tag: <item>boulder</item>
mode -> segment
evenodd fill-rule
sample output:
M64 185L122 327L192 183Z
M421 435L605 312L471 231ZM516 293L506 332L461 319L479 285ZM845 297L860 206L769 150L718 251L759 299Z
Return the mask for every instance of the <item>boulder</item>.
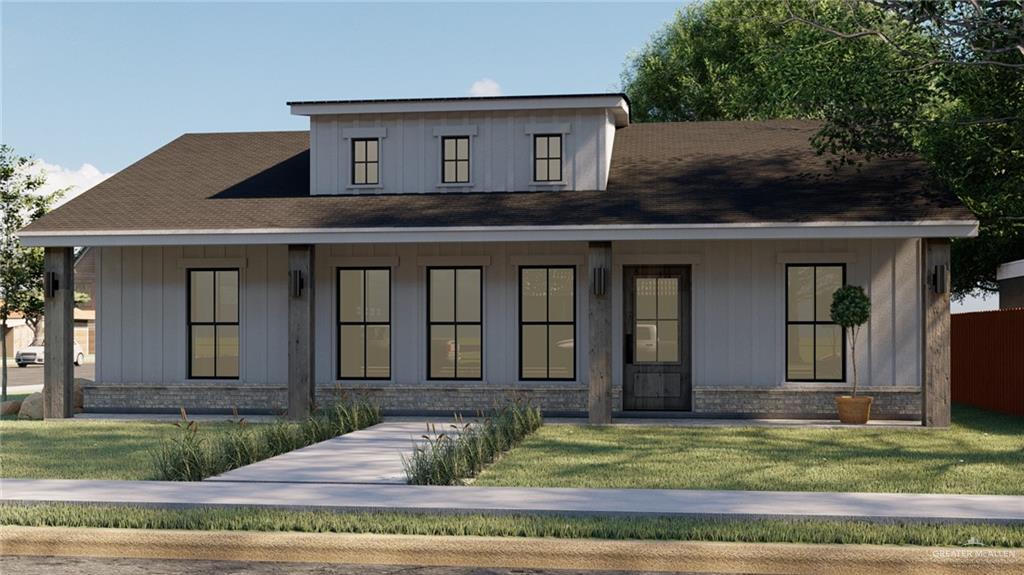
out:
M43 395L40 391L30 395L23 400L18 415L18 419L43 420Z
M75 378L73 384L73 409L79 412L84 409L84 401L83 384L92 383L91 380L80 378Z
M8 400L0 403L0 415L6 416L9 415L17 415L21 407L22 401L20 400Z

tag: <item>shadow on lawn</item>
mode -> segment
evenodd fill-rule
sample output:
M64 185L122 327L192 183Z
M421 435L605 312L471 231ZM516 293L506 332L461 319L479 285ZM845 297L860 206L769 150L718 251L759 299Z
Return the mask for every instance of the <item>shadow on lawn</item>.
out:
M494 468L487 479L497 485L678 488L825 491L857 491L1024 494L1024 427L1022 420L958 406L954 409L955 427L948 430L856 428L791 428L609 427L545 428Z

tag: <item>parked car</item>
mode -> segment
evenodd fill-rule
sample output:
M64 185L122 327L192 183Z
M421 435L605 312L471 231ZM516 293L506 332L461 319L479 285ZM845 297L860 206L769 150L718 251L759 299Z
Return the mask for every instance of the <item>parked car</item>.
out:
M23 368L30 364L44 364L44 346L28 346L16 352L15 361L19 367ZM75 366L83 365L85 357L82 348L76 340L74 343L72 357Z

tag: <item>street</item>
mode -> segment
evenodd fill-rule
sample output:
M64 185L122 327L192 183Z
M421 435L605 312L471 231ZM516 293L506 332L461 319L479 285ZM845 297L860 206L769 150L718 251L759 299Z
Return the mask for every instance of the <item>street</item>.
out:
M43 380L44 369L42 365L31 365L21 369L9 359L8 368L8 394L22 394L40 391ZM90 363L75 367L74 374L75 378L94 379L95 365Z
M637 572L607 571L510 569L453 567L386 566L368 565L267 562L179 560L100 558L42 557L8 556L0 559L0 572L24 575L169 575L174 574L197 575L203 574L230 575L252 574L257 575L370 575L433 575L598 575L631 575Z

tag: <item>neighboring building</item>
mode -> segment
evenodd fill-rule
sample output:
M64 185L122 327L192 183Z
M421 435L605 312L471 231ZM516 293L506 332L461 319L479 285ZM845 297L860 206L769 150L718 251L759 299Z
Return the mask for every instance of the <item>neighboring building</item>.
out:
M808 144L819 124L803 121L631 124L625 95L584 95L289 103L293 114L310 117L310 132L184 134L23 230L21 238L27 245L46 246L58 270L68 246L90 246L97 257L98 358L95 383L84 388L86 410L282 410L301 414L313 393L322 401L341 392L369 396L391 411L447 413L488 408L513 396L527 398L552 413L586 413L603 422L611 411L818 417L834 415L833 396L848 391L852 367L845 332L829 322L830 293L844 283L863 285L873 299L873 317L860 336L858 368L862 391L875 396L875 417L928 418L929 393L948 415L948 373L928 355L948 346L948 238L976 235L978 222L953 195L935 186L917 160L878 158L859 168L833 172Z
M33 333L20 312L15 312L8 318L6 329L0 327L3 332L2 335L5 339L7 355L10 360L9 363L13 363L13 359L17 351L22 348L30 345L33 339Z
M96 306L96 264L98 250L88 247L83 247L75 254L74 265L74 271L75 291L86 294L89 298L86 302L76 306L74 311L75 333L75 339L80 345L86 354L95 354L96 328L95 314Z
M1024 259L1022 259L1002 264L998 267L996 276L999 287L999 301L1000 309L1024 308Z

